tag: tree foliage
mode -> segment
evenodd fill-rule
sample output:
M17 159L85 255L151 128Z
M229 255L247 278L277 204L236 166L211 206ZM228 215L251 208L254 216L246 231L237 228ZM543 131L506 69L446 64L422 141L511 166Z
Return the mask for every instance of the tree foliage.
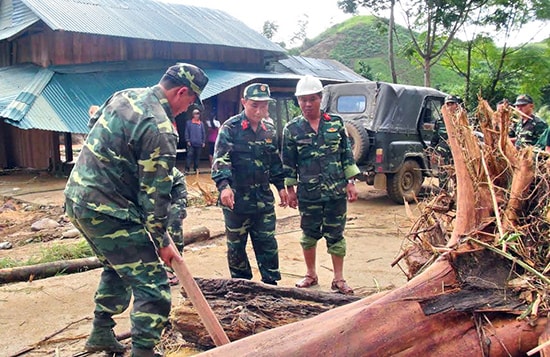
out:
M543 97L542 89L547 82L548 70L548 62L543 54L544 49L526 45L531 39L526 37L524 44L511 47L509 41L512 34L517 32L526 24L538 18L539 14L544 14L548 10L533 8L532 1L520 0L492 0L487 7L477 9L469 18L469 26L472 30L469 39L465 41L456 41L446 52L445 57L442 63L461 75L464 79L464 97L471 108L476 106L479 92L492 104L503 98L512 98L518 93L529 93L537 100ZM493 29L493 36L486 33L487 29ZM498 38L500 42L498 46L494 43L493 38ZM477 30L477 25L483 26L482 30Z
M274 36L277 32L279 28L278 24L274 21L272 21L266 20L263 25L262 30L262 35L267 38L267 39L272 40Z
M424 73L424 85L431 86L431 67L438 62L449 44L453 39L459 29L464 23L472 10L486 4L487 0L404 0L398 2L403 10L406 18L409 38L409 44L407 53L411 59L416 59L423 69ZM368 7L376 11L393 8L394 0L338 0L338 6L345 11L356 12L359 7Z

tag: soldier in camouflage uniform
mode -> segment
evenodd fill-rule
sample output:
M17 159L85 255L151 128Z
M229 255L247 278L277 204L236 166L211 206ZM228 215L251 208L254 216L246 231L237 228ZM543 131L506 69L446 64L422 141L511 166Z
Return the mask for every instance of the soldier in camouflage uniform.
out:
M89 135L68 180L65 190L67 214L88 242L104 266L95 300L93 328L85 347L89 351L123 352L124 348L114 337L113 328L115 324L112 316L123 312L129 305L132 294L134 298L133 309L130 316L132 324L132 357L154 356L154 348L166 324L171 304L166 272L159 258L170 267L173 260L182 261L181 256L166 235L170 205L178 138L174 126L174 118L196 101L200 103L199 95L209 80L201 69L189 64L179 63L167 69L158 85L148 88L127 89L113 94L92 117Z
M431 146L435 151L439 159L438 175L439 187L446 190L449 179L449 174L448 167L453 164L453 160L452 155L448 141L448 135L443 118L439 118L435 123L434 134L431 141ZM452 113L456 112L459 108L461 101L457 96L451 95L445 97L444 103L450 112Z
M291 121L284 127L283 152L283 162L288 176L285 181L289 197L289 205L294 208L299 207L301 218L302 237L300 242L302 247L307 269L306 276L295 285L304 288L319 284L316 272L316 246L319 239L325 238L329 254L332 258L334 277L331 288L345 294L354 294L343 277L343 266L346 246L343 234L346 221L347 204L346 199L351 202L357 200L357 193L353 179L360 171L354 161L349 141L342 118L320 111L322 84L316 77L306 76L298 82L296 93L302 114ZM296 194L294 185L298 186Z
M171 204L168 216L167 227L167 231L171 237L179 253L183 252L184 245L183 226L183 221L187 215L186 209L187 205L187 197L188 193L186 187L185 175L179 171L175 166L173 172L173 184L171 192ZM170 285L176 285L180 282L169 266L167 270L168 281Z
M221 127L217 138L213 160L212 177L216 184L220 193L220 203L223 209L227 239L227 250L229 270L232 278L252 279L253 275L246 251L247 238L249 234L252 243L261 276L261 280L265 283L275 285L280 278L278 251L278 246L275 237L275 223L274 196L269 184L272 184L277 188L282 206L287 207L287 195L284 185L284 172L278 150L275 127L264 119L268 117L268 105L271 100L269 88L266 84L255 83L246 87L241 102L244 108L241 113L228 119Z
M523 94L517 97L514 105L522 117L512 126L509 135L514 143L516 148L521 148L528 145L532 145L544 149L546 145L546 141L539 142L540 137L544 134L548 127L547 123L540 118L534 115L534 104L532 99L529 95Z

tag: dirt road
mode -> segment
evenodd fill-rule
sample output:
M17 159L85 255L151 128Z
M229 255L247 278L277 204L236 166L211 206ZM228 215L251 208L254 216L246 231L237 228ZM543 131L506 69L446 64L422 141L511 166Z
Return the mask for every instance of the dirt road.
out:
M9 356L39 342L48 336L53 335L48 343L42 343L25 355L31 356L53 355L57 348L62 356L69 356L81 351L90 328L93 306L93 297L100 271L94 270L89 272L56 277L30 282L7 284L0 287L0 355ZM392 203L383 192L359 184L360 199L349 205L346 231L348 254L345 260L345 276L358 295L364 295L403 284L407 280L399 268L390 266L397 255L410 223L406 217L404 207ZM193 276L209 278L229 277L227 266L223 233L223 217L218 207L194 207L189 209L185 227L206 226L216 238L206 242L190 245L185 248L184 256ZM285 209L277 208L278 223L277 229L282 277L281 286L292 286L306 272L298 240L300 235L298 211L289 208ZM64 184L63 180L42 177L13 182L5 177L0 177L0 195L17 192L18 198L40 203L58 205L62 202L61 190ZM332 277L331 263L323 240L318 247L318 260L319 290L329 290ZM0 258L8 256L29 255L41 247L38 243L32 249L27 245L9 250L0 251ZM128 312L117 318L116 332L120 333L129 330ZM249 255L254 271L254 281L260 281L253 252L250 248ZM173 290L173 303L178 304L180 297L177 286ZM208 185L208 175L200 175L203 183ZM6 239L0 230L0 241ZM191 180L188 185L194 187Z

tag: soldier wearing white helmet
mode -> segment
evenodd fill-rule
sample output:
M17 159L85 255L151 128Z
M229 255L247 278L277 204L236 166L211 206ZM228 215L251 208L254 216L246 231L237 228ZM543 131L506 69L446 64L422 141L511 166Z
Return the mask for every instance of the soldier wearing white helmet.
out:
M298 83L295 91L302 114L291 121L284 127L283 163L287 172L286 184L289 198L289 205L294 208L299 207L301 218L302 237L300 241L302 247L307 270L304 278L295 285L298 287L305 288L319 284L316 269L316 249L317 241L324 237L332 259L334 276L331 288L343 294L353 294L353 290L343 278L343 265L346 248L343 234L346 221L347 203L346 199L351 202L357 200L357 193L353 179L359 172L353 157L349 140L346 133L343 121L340 117L322 112L320 108L323 88L321 81L313 76L304 76ZM297 193L293 186L297 185Z

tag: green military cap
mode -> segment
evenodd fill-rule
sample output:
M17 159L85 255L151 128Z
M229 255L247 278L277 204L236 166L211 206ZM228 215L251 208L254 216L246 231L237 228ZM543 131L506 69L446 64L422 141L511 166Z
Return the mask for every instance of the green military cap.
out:
M522 94L517 97L515 102L514 105L514 106L521 105L531 104L533 103L533 99L528 95L526 94Z
M254 83L249 85L244 89L244 93L243 95L244 99L247 99L257 101L272 101L270 94L269 86L266 84L258 83Z
M450 103L457 103L457 104L461 102L460 98L454 95L448 95L447 97L446 95L444 102L445 104Z
M207 84L209 79L202 69L194 65L186 63L178 63L170 67L166 70L165 76L167 76L184 86L186 86L192 90L197 96L197 104L203 105L200 99L200 95L204 89Z

